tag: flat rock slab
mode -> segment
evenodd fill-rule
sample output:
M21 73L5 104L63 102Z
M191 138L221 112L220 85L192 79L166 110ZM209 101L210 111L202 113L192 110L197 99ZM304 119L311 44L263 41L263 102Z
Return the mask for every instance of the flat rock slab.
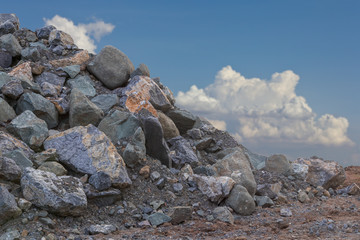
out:
M99 171L102 171L110 175L113 186L121 188L130 186L131 182L126 170L125 163L108 137L94 126L90 124L86 127L82 126L75 127L51 136L44 142L45 149L54 148L58 153L60 161L75 171L80 173L92 175Z
M37 170L30 168L26 168L21 179L21 185L23 194L26 199L38 207L47 211L66 216L68 215L79 216L85 209L87 205L87 199L81 181L77 178L69 176L64 176L58 177L53 173Z
M106 235L111 233L117 230L115 226L113 225L105 224L101 224L103 225L91 225L89 228L89 234L93 235L98 234L102 234Z

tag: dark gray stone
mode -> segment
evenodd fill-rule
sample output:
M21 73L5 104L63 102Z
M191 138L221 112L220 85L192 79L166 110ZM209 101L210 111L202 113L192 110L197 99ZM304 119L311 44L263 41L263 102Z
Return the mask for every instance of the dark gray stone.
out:
M40 60L41 59L41 55L38 49L33 47L29 47L22 49L21 54L21 55L25 60L29 60L33 62L36 62Z
M213 217L218 220L224 222L232 224L234 224L234 218L232 214L227 207L218 207L213 210Z
M80 91L76 89L73 89L70 96L70 102L69 121L70 127L81 126L85 126L89 124L93 124L93 125L97 126L103 117L104 115L103 111L100 109L93 103Z
M54 85L59 86L60 88L64 86L65 81L65 77L61 77L53 73L49 72L43 72L43 73L36 77L35 76L35 81L40 85L45 82L50 83Z
M63 46L59 45L58 45L54 47L50 50L57 55L61 55L59 56L63 55L65 48Z
M86 76L80 75L77 76L77 77L73 79L69 79L67 82L67 85L73 90L75 89L81 92L85 95L91 97L95 96L96 95L96 91L94 87L93 86L94 83L92 81L89 76L85 75Z
M212 176L216 175L216 171L210 166L199 166L195 168L194 167L194 172L195 174L199 174L207 176Z
M54 46L61 45L63 46L72 45L74 44L74 42L71 36L68 34L60 30L54 29L50 32L49 37L49 41L50 45Z
M6 34L0 37L0 48L2 48L9 52L13 57L19 56L21 55L21 51L22 49L18 41L14 35L10 34Z
M92 203L100 207L105 206L109 206L122 199L122 195L121 190L113 188L110 188L106 190L100 191L96 190L93 186L89 184L85 184L84 189L85 192L88 199L89 203Z
M89 182L96 190L101 191L105 190L111 187L111 178L109 174L105 172L101 171L98 171L89 178Z
M7 222L9 220L13 218L18 217L21 213L22 212L20 208L19 209L16 203L15 198L12 194L9 193L9 192L4 186L0 185L0 217L1 215L0 222L0 226Z
M2 131L0 131L0 148L3 155L9 154L16 150L21 151L21 152L26 158L30 158L34 153L25 143L15 138L9 134Z
M186 163L190 164L192 167L196 167L199 162L199 161L190 144L186 139L180 136L179 136L167 141L171 144L170 150L172 151L170 155L173 163L174 167L179 168L183 167Z
M240 185L235 185L231 192L229 196L226 200L226 204L232 208L235 212L241 215L248 215L252 214L255 210L255 203L253 198L252 197L248 192L245 187L244 187Z
M111 108L119 103L119 99L117 95L115 94L101 94L91 99L92 102L96 105L105 113L107 113Z
M125 164L122 158L118 153L115 147L104 133L100 131L94 126L91 124L85 127L81 126L75 127L51 136L44 142L45 149L55 148L58 154L60 161L73 170L80 173L92 175L99 171L107 172L110 175L113 186L121 188L128 187L131 183L126 170Z
M155 184L157 188L161 190L165 187L166 179L164 178L162 178L158 180Z
M14 119L11 122L7 127L8 131L18 137L23 141L28 144L31 148L35 150L39 150L45 140L48 136L48 130L47 125L45 121L38 118L36 116L32 111L26 110Z
M12 99L17 99L23 94L24 90L22 86L21 81L17 79L15 79L8 82L2 86L1 91L4 95Z
M33 204L40 208L64 216L69 215L80 216L87 206L87 199L81 181L77 178L69 176L64 176L58 177L53 173L37 170L30 168L26 168L21 181L21 186L24 197Z
M6 180L10 181L14 181L18 182L20 180L21 176L21 170L14 160L10 158L5 157L1 157L1 154L0 157L0 178L4 178Z
M113 225L105 224L101 224L103 225L91 225L89 228L89 234L91 235L102 234L107 235L117 230L115 226Z
M15 118L16 116L16 114L13 108L2 98L0 98L0 122L6 122Z
M12 58L11 54L7 52L0 49L0 67L5 68L7 68L11 66L12 62Z
M36 34L39 39L48 39L51 31L57 28L53 27L55 26L50 25L48 26L46 26L36 30Z
M68 74L70 78L75 78L80 72L80 65L70 65L72 66L67 66L62 69Z
M164 138L167 140L171 139L180 135L179 131L173 121L166 115L163 112L159 111L158 112L158 118L162 126L164 134Z
M151 224L151 225L156 227L164 223L169 222L171 221L171 217L168 216L163 213L157 212L155 213L150 215L148 220Z
M58 113L55 107L51 102L40 95L35 93L30 92L22 95L18 101L16 109L16 114L20 114L25 111L28 110L32 111L37 117L43 120L47 123L49 129L56 127L58 124Z
M163 131L160 123L157 118L151 117L149 117L144 120L144 128L146 143L146 150L147 154L161 161L162 164L170 168L172 167L172 163L170 155L170 151L164 139L163 135Z
M14 24L10 21L7 21L0 24L0 36L11 33L14 33L16 30L16 28Z
M99 127L98 125L99 130L103 131L112 141L115 144L123 138L128 138L134 135L136 130L138 129L140 125L140 121L132 114L128 112L123 112L116 110L112 111L110 111L106 117L100 122Z
M15 30L18 30L20 25L19 19L18 18L15 14L11 13L10 14L8 13L4 13L0 14L0 24L2 24L8 21L12 23L15 27Z
M265 163L267 159L267 157L256 153L251 152L251 151L243 146L242 147L242 148L245 154L247 155L252 166L254 168L258 170L265 168Z
M89 63L87 67L89 71L99 79L106 87L110 89L114 89L123 85L129 80L130 74L134 71L134 67L132 63L126 55L122 52L116 48L112 46L105 46L96 57L95 57L93 61Z
M269 197L265 196L255 196L254 198L257 206L259 206L265 208L270 207L274 205L274 203Z
M200 151L208 148L215 144L215 140L214 139L210 137L205 137L207 138L204 138L200 140L195 142L195 145L196 149Z
M26 152L26 150L19 148L18 148L11 151L4 153L3 156L14 160L18 167L20 167L21 171L22 171L27 167L32 167L33 165L32 161L29 159L29 155L25 154L24 151Z
M127 166L132 168L146 158L145 136L140 126L138 128L130 139L130 141L127 145L123 153L123 157L125 162Z
M131 73L130 78L132 78L136 76L145 76L150 77L150 72L146 64L141 63L136 69L136 70Z
M40 86L42 90L42 95L46 97L58 97L60 95L61 89L60 87L47 82L43 82Z
M184 134L194 126L196 119L196 117L188 111L180 109L173 109L166 112L166 115L171 118L177 127L180 132L180 134Z
M12 78L12 77L6 73L4 72L0 72L0 88L5 84L13 79Z
M171 223L174 224L179 224L186 221L191 220L193 208L190 206L177 206L173 208L172 208L170 216L171 218Z

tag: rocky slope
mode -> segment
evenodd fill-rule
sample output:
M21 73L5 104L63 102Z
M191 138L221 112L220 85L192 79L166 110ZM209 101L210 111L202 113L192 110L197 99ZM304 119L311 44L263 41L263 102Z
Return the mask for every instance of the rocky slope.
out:
M228 133L216 129L205 119L177 107L171 90L162 84L159 78L151 78L149 69L144 63L135 68L126 54L111 46L107 46L96 56L78 48L69 35L50 25L33 31L20 27L19 19L13 14L0 14L0 222L0 239L233 239L259 239L264 237L282 239L303 239L317 237L359 239L359 180L357 167L349 168L351 178L346 178L345 170L337 163L316 157L289 162L284 155L262 156L253 153L235 141Z

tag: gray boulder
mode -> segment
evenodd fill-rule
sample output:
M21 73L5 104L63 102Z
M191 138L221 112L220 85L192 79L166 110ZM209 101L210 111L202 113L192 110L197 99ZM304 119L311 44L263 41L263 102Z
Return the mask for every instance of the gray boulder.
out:
M246 188L240 185L235 185L231 192L229 196L226 200L226 204L232 208L235 212L241 215L248 215L252 214L255 210L255 203L253 198L248 192Z
M55 213L64 216L70 215L77 216L81 215L87 205L87 199L81 181L77 178L70 176L64 176L58 177L53 173L37 170L30 168L26 168L21 179L21 187L24 198L36 206L47 211Z
M69 119L70 127L81 126L85 126L89 124L93 124L93 125L97 126L103 117L104 115L103 111L100 109L93 103L80 91L76 89L75 89L71 91L70 100L70 104Z
M106 190L99 191L94 188L91 184L85 184L84 187L85 192L88 199L89 203L93 203L99 207L104 206L108 206L113 204L117 201L121 200L123 197L123 195L120 189L110 188Z
M149 117L144 120L144 128L146 143L146 150L147 154L161 161L162 164L170 168L172 167L172 163L170 155L170 151L163 137L163 131L160 123L157 118L151 117Z
M145 136L140 126L138 128L130 139L130 141L127 145L123 153L123 157L125 162L127 166L132 168L146 158Z
M0 98L0 122L6 122L15 118L16 116L16 114L13 108L2 98Z
M0 154L0 178L2 178L9 181L14 181L16 182L20 180L21 176L21 170L14 160L10 158L4 157L6 156L2 157L1 156Z
M105 190L111 187L111 178L109 174L105 172L101 171L94 173L89 179L89 182L96 190L101 191Z
M171 212L169 216L171 217L171 223L174 224L178 224L188 220L191 220L193 208L190 206L177 206L173 208L172 208Z
M62 176L66 175L68 171L64 168L64 166L57 162L53 161L48 161L43 163L36 169L53 173L57 176Z
M5 96L10 98L13 99L17 99L23 94L24 90L22 86L21 81L17 79L15 79L6 83L2 86L1 91Z
M180 132L180 134L184 134L193 127L196 121L196 117L188 111L180 109L173 109L165 113L169 117L170 117L177 127Z
M231 148L233 149L228 149L218 154L219 156L226 155L221 159L220 159L213 165L213 169L214 169L218 176L226 176L230 177L234 179L236 183L240 184L247 189L251 196L254 196L256 189L256 182L253 174L251 168L248 158L240 148Z
M37 117L43 120L47 123L49 129L56 127L58 124L58 113L55 107L51 102L40 95L35 93L29 92L24 94L23 94L18 101L16 109L16 114L20 114L25 111L28 110L32 111Z
M14 35L10 34L6 34L0 37L0 48L2 48L6 50L14 57L19 56L21 55L21 51L22 49L18 41Z
M130 78L132 78L136 76L145 76L150 77L150 72L146 64L141 63L136 69L136 70L131 73Z
M48 130L47 125L45 121L36 117L34 113L28 110L26 110L14 119L11 122L7 127L8 131L18 137L23 141L28 144L31 148L35 150L39 150L45 140L48 136Z
M100 131L94 126L91 124L85 127L81 126L74 127L67 130L51 136L44 142L45 149L55 148L58 154L60 162L71 168L73 170L80 173L92 175L99 171L103 171L110 175L113 186L121 188L128 187L131 183L126 170L125 164L122 158L118 153L115 147L104 133Z
M189 142L184 138L180 136L173 138L168 141L171 147L170 148L171 153L170 155L173 163L173 167L178 168L178 169L182 167L186 164L190 164L192 167L196 167L198 165L199 161L196 155Z
M119 99L117 95L115 94L101 94L91 99L92 102L96 105L105 113L107 113L111 108L119 103Z
M213 215L214 219L224 222L232 224L234 224L234 218L232 214L227 207L223 206L225 207L218 207L213 210Z
M91 97L95 96L96 95L96 91L94 87L93 88L93 83L89 76L78 75L77 77L73 79L69 79L67 82L68 86L73 90L75 89L81 92L85 95Z
M23 49L22 48L21 54L22 58L26 60L31 60L29 61L35 62L39 61L41 59L41 55L39 51L36 47L28 47Z
M19 209L15 200L15 197L11 194L9 192L4 186L0 185L0 217L1 215L0 222L0 226L7 222L7 221L11 219L19 216L22 212L20 208Z
M15 26L15 30L18 30L20 25L19 19L18 18L15 14L11 13L11 14L6 13L2 13L1 15L0 13L0 24L7 23L5 22L10 22Z
M23 150L19 148L18 148L11 151L4 153L3 156L8 158L12 159L21 170L21 172L27 167L32 167L33 165L32 161L29 158Z
M130 74L134 71L134 67L132 63L126 55L122 52L116 48L112 46L105 46L95 58L89 63L87 67L89 71L99 79L106 87L110 89L114 89L123 85L129 80Z
M274 172L282 174L287 174L291 173L291 165L289 161L287 159L285 155L279 154L275 154L277 155L273 155L268 158L265 163L265 170L270 172Z
M164 138L167 140L171 139L180 135L179 131L176 126L174 122L166 115L160 111L158 111L158 118L162 126L164 134Z
M49 26L46 26L36 30L36 34L39 39L46 39L46 40L48 39L50 34L52 30L57 29L53 26L51 25L47 25Z
M51 31L49 35L49 40L48 38L50 45L56 46L59 45L65 46L68 45L73 45L74 43L74 42L71 36L68 34L60 30L55 29Z
M43 72L43 73L36 77L35 76L35 81L40 85L41 85L45 82L53 84L53 85L57 86L61 89L64 85L65 81L65 77L61 77L53 73L49 72Z
M0 49L0 67L5 68L7 68L11 66L12 62L12 58L11 54L6 51L4 51Z
M67 66L62 69L68 74L70 78L74 78L79 74L81 69L80 65L70 65L72 66Z
M20 152L25 155L26 158L30 158L34 153L25 143L15 138L9 134L2 131L0 131L0 148L3 155L8 154L16 150L22 151Z
M128 138L134 135L135 131L137 130L140 125L140 121L131 113L127 112L123 112L116 110L112 111L110 111L106 117L100 122L98 128L106 134L111 140L114 144L115 144L123 138Z

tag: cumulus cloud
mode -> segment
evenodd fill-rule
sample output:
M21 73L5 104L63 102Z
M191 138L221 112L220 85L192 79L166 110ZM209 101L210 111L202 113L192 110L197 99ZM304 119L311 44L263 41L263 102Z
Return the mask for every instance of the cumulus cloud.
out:
M56 14L52 19L48 19L44 18L45 25L53 25L58 29L63 31L71 35L76 45L80 48L88 50L90 52L94 53L97 47L93 38L98 42L100 41L103 36L108 34L112 32L115 27L112 23L105 23L104 21L98 20L92 23L84 24L81 23L77 25L69 19L62 17Z
M353 145L353 143L347 136L347 131L349 124L347 119L342 117L336 117L330 114L326 114L318 118L307 103L305 98L296 94L295 88L301 78L291 70L273 74L270 80L265 80L257 78L246 78L239 73L233 70L231 66L226 66L218 72L213 83L203 89L200 89L194 85L186 92L179 92L176 98L178 105L210 119L216 119L215 125L219 122L224 122L226 126L231 127L233 135L240 140L267 140L272 141L317 144L338 146L343 145Z

